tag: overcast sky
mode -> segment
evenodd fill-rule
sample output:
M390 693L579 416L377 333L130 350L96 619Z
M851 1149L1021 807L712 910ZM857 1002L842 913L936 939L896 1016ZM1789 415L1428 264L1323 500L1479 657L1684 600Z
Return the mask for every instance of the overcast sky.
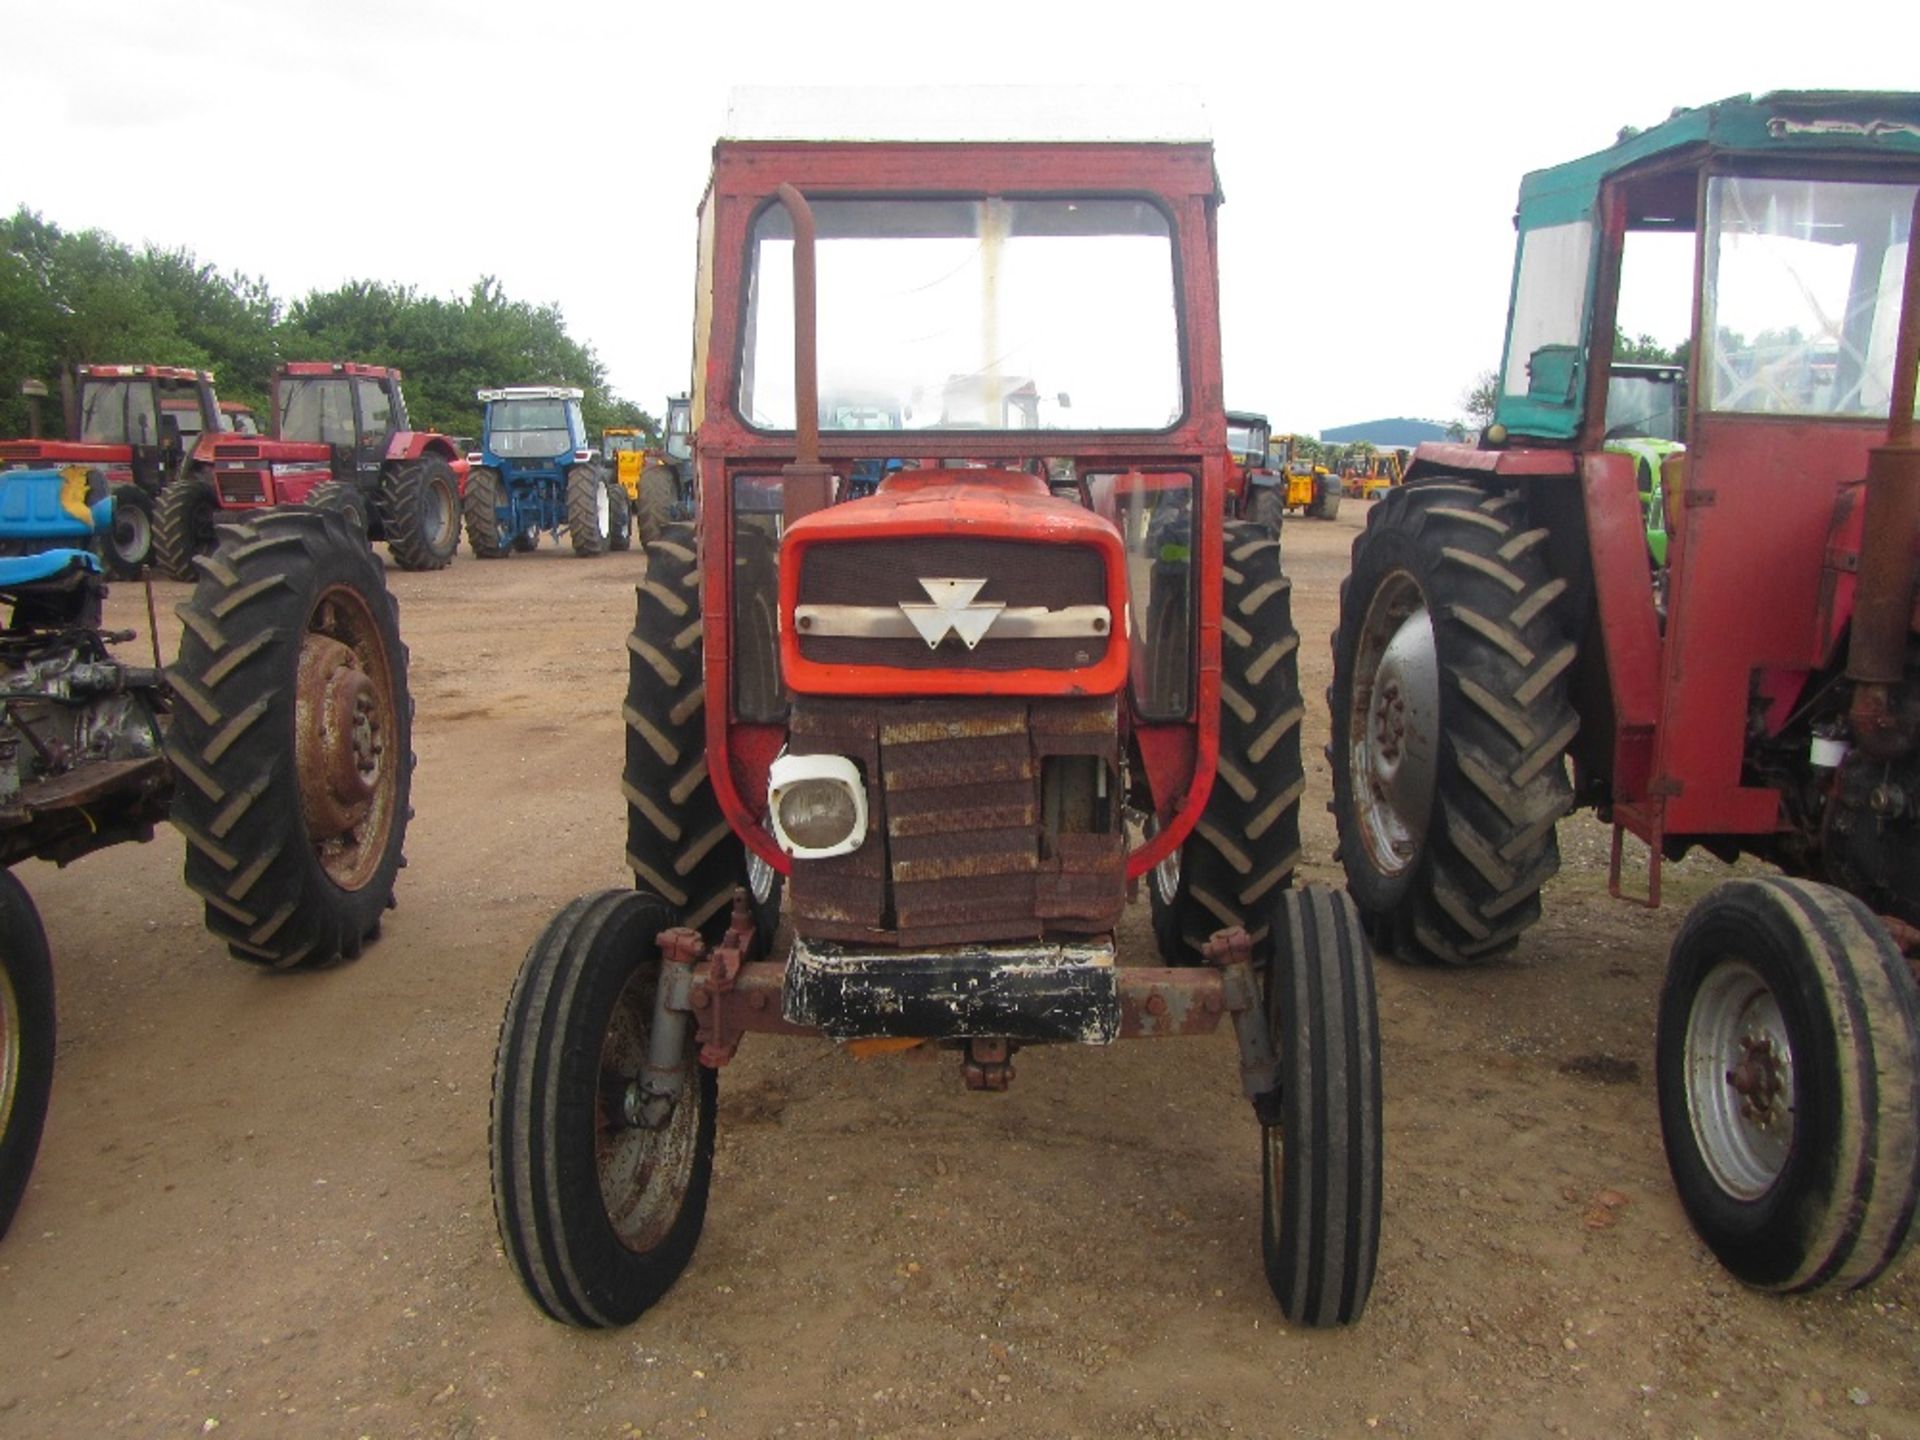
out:
M1652 125L1678 106L1776 88L1891 88L1920 86L1920 5L1904 0L1824 6L1769 4L1456 5L1019 3L991 6L791 0L669 5L565 0L175 0L0 0L11 126L0 160L0 204L23 203L65 229L103 228L126 242L190 247L204 260L264 277L283 301L360 277L451 296L492 274L514 299L560 304L573 334L596 348L617 391L652 410L688 383L695 211L733 84L1189 84L1205 92L1227 201L1220 224L1227 402L1303 432L1392 414L1453 418L1474 375L1497 364L1510 274L1513 206L1521 173L1606 147L1623 124Z

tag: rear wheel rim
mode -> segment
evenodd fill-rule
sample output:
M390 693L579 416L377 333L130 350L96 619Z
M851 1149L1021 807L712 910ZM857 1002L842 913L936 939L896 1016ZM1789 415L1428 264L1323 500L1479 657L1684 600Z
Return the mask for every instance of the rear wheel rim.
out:
M145 511L134 505L116 505L111 533L117 556L130 563L140 563L151 553L152 535L151 520Z
M657 1131L628 1122L626 1101L646 1062L658 967L644 964L633 973L616 1001L602 1042L596 1110L596 1170L604 1209L615 1236L624 1248L641 1255L658 1247L670 1233L688 1196L699 1140L698 1067L688 1058L669 1120Z
M380 869L396 817L402 760L392 754L390 739L398 733L396 699L390 684L390 660L379 629L361 594L339 585L324 592L312 611L300 653L295 755L303 821L318 862L334 884L349 892L363 888Z
M1696 991L1687 1018L1682 1062L1684 1088L1695 1147L1718 1188L1742 1201L1758 1200L1777 1183L1790 1156L1795 1128L1794 1054L1777 997L1762 976L1745 960L1728 957L1715 964Z
M1395 878L1410 871L1418 861L1431 814L1436 783L1439 739L1439 666L1431 616L1420 586L1403 570L1387 577L1375 592L1361 627L1353 665L1353 681L1347 728L1350 788L1360 837L1370 862L1380 874Z
M426 485L422 511L422 529L423 539L429 548L438 549L454 531L458 522L452 487L436 477Z

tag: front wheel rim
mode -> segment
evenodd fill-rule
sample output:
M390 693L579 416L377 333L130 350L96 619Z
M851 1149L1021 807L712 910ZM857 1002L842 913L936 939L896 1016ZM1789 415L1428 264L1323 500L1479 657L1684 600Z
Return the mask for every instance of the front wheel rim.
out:
M0 967L0 1134L4 1134L11 1119L18 1095L24 1043L24 1019L11 975Z
M602 1044L596 1110L596 1169L604 1210L616 1238L627 1250L644 1255L658 1246L671 1231L688 1196L699 1140L700 1116L697 1067L688 1057L668 1121L657 1130L633 1122L628 1103L647 1060L658 968L647 964L636 970L616 1000Z
M763 906L770 901L777 881L777 873L773 866L756 853L749 851L747 858L747 879L750 895L755 904Z
M1793 1050L1777 997L1762 976L1746 961L1729 958L1718 962L1703 980L1689 1007L1682 1058L1684 1088L1695 1147L1717 1187L1741 1201L1756 1201L1776 1185L1790 1157L1794 1135L1796 1094Z
M603 484L597 487L596 508L596 518L599 535L604 538L611 534L611 499L606 486Z
M1384 876L1399 877L1416 866L1432 812L1438 769L1440 692L1437 646L1430 612L1420 586L1409 573L1397 572L1377 588L1361 627L1355 655L1347 731L1350 786L1360 840L1373 867Z
M137 564L144 562L151 553L152 527L149 516L136 506L116 506L112 530L113 543L122 563Z

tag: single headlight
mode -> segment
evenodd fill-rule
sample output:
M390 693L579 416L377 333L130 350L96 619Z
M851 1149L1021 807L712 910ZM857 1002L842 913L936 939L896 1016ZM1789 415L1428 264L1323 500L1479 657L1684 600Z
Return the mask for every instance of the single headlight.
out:
M820 859L850 853L864 843L867 819L866 790L857 766L844 756L782 755L775 760L769 771L769 808L777 839L797 859Z

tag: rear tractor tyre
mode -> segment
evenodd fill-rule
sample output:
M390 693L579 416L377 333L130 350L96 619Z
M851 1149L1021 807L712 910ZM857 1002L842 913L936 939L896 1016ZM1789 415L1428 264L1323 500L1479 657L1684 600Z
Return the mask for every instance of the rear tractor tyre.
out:
M572 547L576 555L583 557L599 556L607 552L611 525L611 503L606 481L597 466L580 465L568 471L566 480L567 526Z
M501 477L496 470L475 467L469 474L463 505L463 510L468 542L476 557L482 559L504 558L508 554L511 538L508 525L499 519L498 511L504 500Z
M1281 894L1270 908L1273 958L1266 974L1270 1037L1281 1067L1279 1093L1262 1099L1263 1260L1268 1282L1288 1319L1317 1328L1351 1323L1362 1314L1374 1279L1381 1221L1383 1160L1382 1097L1378 1019L1371 958L1358 913L1347 894L1314 884Z
M1552 607L1567 587L1545 565L1545 528L1526 529L1517 499L1460 482L1440 481L1395 489L1370 510L1342 588L1329 701L1334 733L1329 747L1340 858L1375 947L1409 960L1462 966L1486 963L1507 954L1540 913L1540 889L1560 864L1554 827L1572 801L1563 759L1579 725L1567 698L1567 675L1577 652Z
M211 478L199 467L183 466L175 479L162 490L154 508L152 550L155 567L168 579L191 582L196 576L193 559L212 551L217 541L215 525L222 512Z
M678 497L678 486L673 472L668 467L656 465L645 468L640 478L635 506L635 519L642 544L650 544L662 537L673 520Z
M442 456L429 454L393 467L383 477L379 498L381 530L396 564L407 572L437 570L450 565L457 549L461 518L461 499L458 481L450 464Z
M187 840L185 883L204 899L206 925L240 959L280 969L316 966L359 955L391 905L410 812L412 706L407 687L407 656L380 563L344 517L333 512L290 509L258 512L228 528L218 551L202 561L203 579L180 611L184 639L169 678L177 701L165 745L176 779L171 819Z
M44 931L30 896L11 872L0 871L0 1237L4 1236L23 1197L36 1156L50 1096L55 1060L55 1008L50 955Z
M1326 521L1333 521L1338 517L1343 492L1337 484L1329 484L1323 488L1312 511L1314 518Z
M309 493L305 503L314 508L338 513L345 518L355 533L365 541L369 534L369 517L366 499L360 488L351 482L328 481L315 486Z
M615 478L610 476L607 483L610 522L609 543L611 550L618 552L630 551L633 543L633 506L627 491Z
M1290 585L1281 568L1280 543L1257 526L1232 521L1226 525L1222 633L1220 736L1216 778L1204 812L1184 844L1150 873L1148 885L1159 952L1168 965L1203 963L1202 949L1216 930L1243 926L1264 954L1274 894L1289 885L1300 855L1299 804L1304 785L1299 735L1304 712L1298 677L1298 636L1290 617Z
M1657 1089L1665 1147L1678 1194L1695 1229L1734 1277L1755 1288L1784 1293L1865 1286L1896 1263L1911 1241L1920 1176L1920 1000L1911 971L1879 921L1859 900L1833 887L1799 880L1768 878L1725 881L1693 908L1673 946L1659 1010L1656 1052Z
M700 931L711 941L725 929L735 888L747 888L762 952L776 928L781 888L779 873L753 859L722 814L707 768L700 585L694 525L682 522L669 525L664 538L648 543L646 580L638 587L636 621L629 639L629 685L625 706L626 746L623 782L628 818L627 862L641 890L662 896L674 909L679 923Z
M700 1236L711 1182L715 1140L717 1079L714 1069L694 1063L691 1042L674 1107L657 1130L635 1121L633 1100L648 1049L661 970L657 937L677 922L673 908L645 891L609 891L578 898L554 917L527 954L508 1003L496 1052L489 1147L496 1218L504 1250L530 1298L553 1320L585 1328L608 1328L632 1322L666 1293L687 1266Z

